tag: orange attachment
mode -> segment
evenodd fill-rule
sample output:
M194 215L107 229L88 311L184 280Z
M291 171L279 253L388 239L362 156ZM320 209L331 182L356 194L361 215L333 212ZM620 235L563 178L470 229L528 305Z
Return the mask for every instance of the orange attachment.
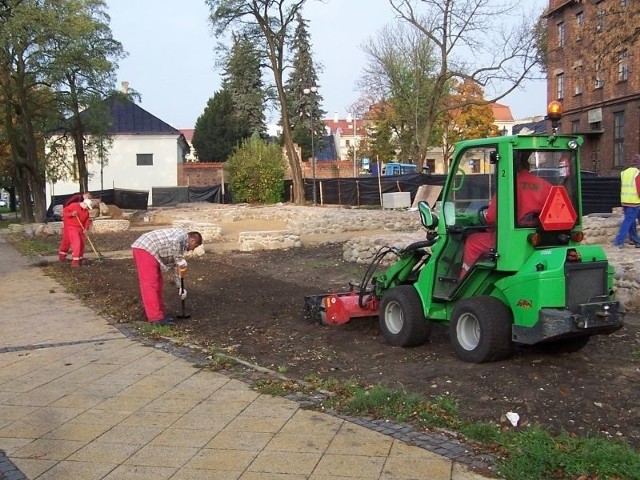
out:
M187 268L188 267L182 266L180 267L178 267L178 271L179 275L180 278L184 278L186 276Z

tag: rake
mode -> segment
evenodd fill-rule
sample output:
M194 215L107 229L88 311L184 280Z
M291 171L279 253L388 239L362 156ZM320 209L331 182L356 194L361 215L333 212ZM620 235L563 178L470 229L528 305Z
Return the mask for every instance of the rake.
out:
M93 251L96 256L95 262L97 263L101 263L103 262L105 258L95 247L90 237L79 218L75 217L81 227L83 232L89 243Z

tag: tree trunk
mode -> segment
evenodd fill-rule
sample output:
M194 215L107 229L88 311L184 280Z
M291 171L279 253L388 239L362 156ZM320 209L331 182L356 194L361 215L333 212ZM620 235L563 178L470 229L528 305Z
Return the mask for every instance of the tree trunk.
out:
M88 192L88 183L89 175L86 160L86 155L84 147L84 130L80 115L80 107L77 99L78 95L73 78L69 74L67 77L70 86L72 102L71 100L72 115L73 117L71 127L71 132L74 144L74 148L76 157L76 162L78 169L79 192Z
M29 181L28 177L30 176L26 166L20 165L16 168L17 172L17 181L20 203L19 207L21 218L21 223L33 223L35 220L31 200L31 191L29 185Z
M298 156L294 146L285 92L281 75L274 75L278 92L282 113L282 120L284 143L288 161L292 172L293 194L293 203L297 205L305 205L305 194L302 174L302 170Z

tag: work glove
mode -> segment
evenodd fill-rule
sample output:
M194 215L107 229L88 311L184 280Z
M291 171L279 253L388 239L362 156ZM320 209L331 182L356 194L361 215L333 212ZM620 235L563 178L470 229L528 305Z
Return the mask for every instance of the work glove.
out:
M185 300L187 296L187 290L182 288L179 288L179 296L181 300Z
M186 269L187 267L187 261L183 258L181 259L176 261L176 266L180 269Z

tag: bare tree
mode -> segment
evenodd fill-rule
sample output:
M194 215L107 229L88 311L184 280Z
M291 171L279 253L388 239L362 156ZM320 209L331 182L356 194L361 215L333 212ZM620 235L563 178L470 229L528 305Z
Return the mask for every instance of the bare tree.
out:
M421 169L438 118L445 112L469 105L479 105L496 102L515 90L524 79L533 78L539 61L535 47L535 26L537 17L532 15L529 19L524 13L517 24L512 20L522 1L498 2L491 0L389 0L390 5L401 21L407 22L431 42L436 65L433 78L432 94L426 101L424 121L419 137L417 164ZM459 102L451 102L448 93L452 83L462 83L466 81L477 83L485 92L485 99L467 98ZM500 20L510 20L511 26L503 24Z
M368 58L368 62L358 83L359 88L365 95L377 97L372 103L378 106L376 114L378 121L385 123L395 139L399 150L398 154L403 160L411 159L415 162L418 158L420 140L419 135L425 122L425 115L432 93L436 64L431 42L407 23L384 27L375 38L371 38L361 46Z
M211 11L210 20L216 35L223 35L227 30L235 27L252 40L267 61L267 67L272 71L281 113L284 143L293 181L293 201L297 204L304 204L304 188L301 165L293 143L290 117L284 79L284 71L287 64L287 54L290 37L297 17L307 0L205 0Z

